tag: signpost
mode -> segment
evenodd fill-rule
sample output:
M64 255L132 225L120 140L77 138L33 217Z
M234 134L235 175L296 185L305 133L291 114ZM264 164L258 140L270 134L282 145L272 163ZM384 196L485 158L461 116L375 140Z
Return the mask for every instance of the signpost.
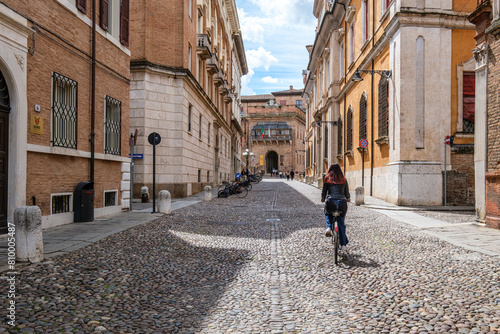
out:
M136 129L134 134L130 135L129 143L130 147L130 153L129 157L131 157L130 168L130 201L129 206L130 204L130 211L132 211L133 195L133 185L134 165L134 158L135 160L134 148L136 144L137 140L138 130Z
M155 189L156 171L155 167L156 163L156 145L158 145L161 141L161 137L158 133L154 132L152 132L148 137L148 141L152 146L153 144L153 209L152 213L156 213L156 205L155 201L156 191Z
M368 145L368 141L365 139L361 139L359 144L362 149L362 185L364 188L364 162L365 150Z
M444 155L444 206L447 206L447 145L450 145L451 140L450 136L446 136L445 138Z

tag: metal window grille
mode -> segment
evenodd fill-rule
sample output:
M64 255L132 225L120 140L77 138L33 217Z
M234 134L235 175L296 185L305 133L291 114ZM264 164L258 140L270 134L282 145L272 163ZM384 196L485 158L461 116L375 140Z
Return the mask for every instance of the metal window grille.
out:
M56 214L61 213L70 212L70 201L71 195L67 194L69 195L58 195L52 196L52 214Z
M117 202L116 203L117 192L115 191L111 191L109 192L105 192L105 207L111 206L115 206Z
M53 73L53 93L52 116L52 140L53 146L72 148L77 149L77 92L78 86L77 82L70 79L57 73Z
M363 95L360 100L359 117L359 139L366 139L367 137L367 100L366 96Z
M388 106L389 104L388 100L389 98L388 80L385 78L381 78L379 82L378 90L379 94L378 103L379 108L378 113L378 134L379 138L381 137L388 136L388 132L389 110Z
M339 117L338 121L338 125L337 132L338 130L337 137L337 143L338 141L337 148L337 154L340 155L343 153L342 138L343 140L342 131L343 131L342 122L341 118Z
M353 114L352 109L349 109L347 116L347 141L346 146L347 151L352 151L353 135Z
M110 154L121 155L121 102L111 97L106 96L106 102L105 135L105 146L104 150L106 154Z

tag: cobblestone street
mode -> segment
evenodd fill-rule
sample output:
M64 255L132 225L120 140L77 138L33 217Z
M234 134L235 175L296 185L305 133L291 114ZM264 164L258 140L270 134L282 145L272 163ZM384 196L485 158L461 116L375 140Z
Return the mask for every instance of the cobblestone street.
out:
M300 182L275 179L266 179L253 187L246 198L221 198L180 209L153 222L134 227L76 251L41 263L20 268L17 278L15 329L2 321L0 332L71 333L360 333L432 333L436 332L492 333L500 331L500 283L498 258L460 248L424 233L418 228L399 222L371 209L350 205L346 220L350 256L337 266L333 263L333 247L323 233L325 227L319 189ZM470 214L439 213L431 216L451 223L474 219ZM1 300L6 299L7 281L2 278L0 285ZM6 319L6 307L2 307L0 317Z

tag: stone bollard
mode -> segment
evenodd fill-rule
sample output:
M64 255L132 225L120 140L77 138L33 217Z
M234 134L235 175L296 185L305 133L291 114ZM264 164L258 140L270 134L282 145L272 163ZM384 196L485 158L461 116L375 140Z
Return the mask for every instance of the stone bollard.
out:
M166 190L163 190L159 192L158 197L158 211L159 213L163 213L170 214L171 212L171 196L170 192Z
M324 181L323 176L319 176L318 179L318 188L321 189L323 188L323 185Z
M212 187L208 186L207 185L204 189L204 201L211 201L212 199Z
M141 202L143 203L147 203L149 200L149 193L148 188L147 186L143 186L141 189Z
M20 262L27 262L36 263L43 260L43 247L42 224L42 217L40 208L37 206L23 206L15 209L14 214L15 231L16 253L16 259Z
M359 206L360 205L364 204L364 187L360 186L359 186L355 188L355 205Z

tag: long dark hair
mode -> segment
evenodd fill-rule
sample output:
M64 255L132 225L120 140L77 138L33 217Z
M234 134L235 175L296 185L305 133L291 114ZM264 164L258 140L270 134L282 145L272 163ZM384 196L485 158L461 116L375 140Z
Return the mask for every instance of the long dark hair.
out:
M346 179L343 173L339 164L337 163L333 163L329 168L328 172L325 177L324 180L325 183L334 184L344 184L346 183Z

